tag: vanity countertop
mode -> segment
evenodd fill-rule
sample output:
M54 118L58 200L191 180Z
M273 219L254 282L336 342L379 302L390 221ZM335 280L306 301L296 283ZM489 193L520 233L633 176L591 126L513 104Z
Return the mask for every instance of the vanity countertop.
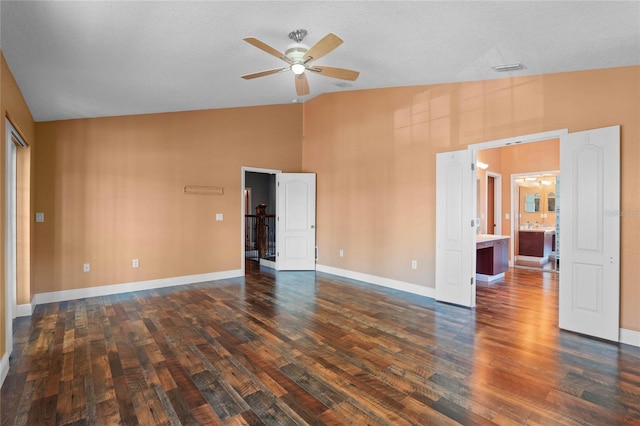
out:
M483 234L479 234L477 235L476 236L476 242L483 242L500 240L504 239L508 239L511 237L507 235L503 235Z
M520 232L538 232L551 233L555 233L555 228L532 228L530 229L520 229Z

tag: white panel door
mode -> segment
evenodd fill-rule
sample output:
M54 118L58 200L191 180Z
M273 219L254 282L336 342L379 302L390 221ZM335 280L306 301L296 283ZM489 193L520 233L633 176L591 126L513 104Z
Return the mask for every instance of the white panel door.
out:
M277 231L276 246L277 256L276 261L278 270L315 270L315 254L316 178L315 174L303 173L278 173L276 177L276 212L277 220L276 227Z
M475 173L472 169L473 157L471 150L464 150L437 154L436 163L436 300L471 307L475 306L475 234L474 193L472 189L475 182Z
M619 322L620 208L619 125L605 128L573 133L561 137L560 148L560 160L562 183L562 197L560 201L560 228L562 232L559 302L559 328L613 341L619 341Z

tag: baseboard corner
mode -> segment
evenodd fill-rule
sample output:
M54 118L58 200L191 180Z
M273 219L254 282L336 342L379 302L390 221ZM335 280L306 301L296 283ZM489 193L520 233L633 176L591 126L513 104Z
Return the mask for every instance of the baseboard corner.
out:
M36 306L31 303L26 303L28 304L21 304L16 306L16 317L24 317L31 316L33 312L34 306Z
M9 370L9 353L7 352L6 351L0 360L0 387L1 387L5 380Z
M620 328L619 339L620 343L626 344L638 347L640 347L640 331L636 331L627 329Z

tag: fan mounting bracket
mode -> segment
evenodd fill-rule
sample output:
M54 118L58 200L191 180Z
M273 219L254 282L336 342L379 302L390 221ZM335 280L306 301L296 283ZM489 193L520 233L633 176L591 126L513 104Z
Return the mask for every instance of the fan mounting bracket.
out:
M298 29L293 31L288 34L289 38L293 40L298 43L300 43L304 38L307 34L307 30L303 29Z

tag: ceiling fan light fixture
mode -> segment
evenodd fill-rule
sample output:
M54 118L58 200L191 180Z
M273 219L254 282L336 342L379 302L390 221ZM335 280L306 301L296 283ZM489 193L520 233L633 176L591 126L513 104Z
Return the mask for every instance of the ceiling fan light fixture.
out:
M306 69L304 65L299 63L298 63L291 65L291 70L292 70L294 74L298 75L302 74L305 70Z

